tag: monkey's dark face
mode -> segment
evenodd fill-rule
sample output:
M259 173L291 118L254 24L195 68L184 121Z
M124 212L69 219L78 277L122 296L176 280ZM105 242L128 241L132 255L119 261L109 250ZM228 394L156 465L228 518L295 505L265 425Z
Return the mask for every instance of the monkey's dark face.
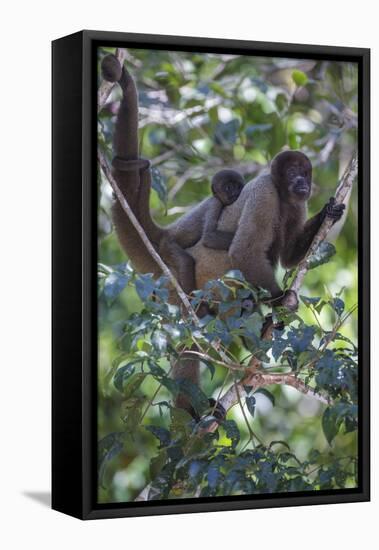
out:
M296 163L290 165L286 170L285 174L285 178L288 190L290 195L301 200L308 200L310 196L311 192L311 168L303 164Z
M237 181L229 181L222 184L223 185L219 185L214 188L214 193L217 198L225 205L229 205L236 201L240 194L244 185Z
M305 201L309 199L311 193L312 177L312 166L307 156L299 151L286 151L276 156L271 165L271 173L275 184L283 197L291 200L300 201Z
M229 205L235 202L239 196L244 185L244 181L241 175L233 170L225 169L217 173L212 180L212 191L215 197L216 197L221 201L223 205Z

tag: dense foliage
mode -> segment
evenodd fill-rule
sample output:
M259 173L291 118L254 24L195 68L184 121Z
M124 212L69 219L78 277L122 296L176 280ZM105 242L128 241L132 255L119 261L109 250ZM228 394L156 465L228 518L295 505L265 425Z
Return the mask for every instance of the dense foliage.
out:
M98 388L99 435L99 498L102 502L131 501L150 482L149 499L334 489L357 485L357 234L356 190L352 195L346 221L334 229L335 249L327 245L318 253L304 282L298 314L286 315L284 330L275 330L272 340L262 340L259 334L268 308L263 305L260 311L247 311L240 306L251 291L258 303L265 299L264 291L248 287L241 273L231 272L218 281L211 281L193 297L194 307L202 299L217 305L217 314L206 316L198 327L176 306L168 304L167 279L136 274L125 260L112 229L109 212L111 193L109 184L99 176L99 355ZM156 51L128 50L127 63L137 80L140 96L142 153L153 161L154 190L151 205L155 217L163 225L209 194L210 176L222 166L235 167L249 179L257 174L283 146L302 149L313 161L315 190L310 206L316 212L335 191L340 173L356 143L357 70L354 64L297 60ZM259 358L264 373L290 373L329 401L328 405L291 387L277 384L247 391L215 432L204 433L212 411L207 397L218 398L236 381L241 379L252 357ZM201 389L189 383L179 385L170 378L170 363L187 352L195 342L200 350L203 368ZM115 89L107 106L99 115L99 145L111 156L111 137L119 92ZM173 406L173 399L179 390L187 395L201 422L196 422L188 413ZM221 351L227 354L238 368L226 368ZM288 285L291 276L279 270L278 276Z

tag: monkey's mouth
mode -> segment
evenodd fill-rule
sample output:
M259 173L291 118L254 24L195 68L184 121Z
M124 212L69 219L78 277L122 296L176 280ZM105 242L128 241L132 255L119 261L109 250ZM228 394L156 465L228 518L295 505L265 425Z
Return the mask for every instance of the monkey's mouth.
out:
M239 196L239 192L238 194L232 195L231 195L225 200L224 204L228 205L232 204L236 201Z
M300 184L294 187L294 193L300 197L304 198L308 196L309 194L309 187L306 185Z

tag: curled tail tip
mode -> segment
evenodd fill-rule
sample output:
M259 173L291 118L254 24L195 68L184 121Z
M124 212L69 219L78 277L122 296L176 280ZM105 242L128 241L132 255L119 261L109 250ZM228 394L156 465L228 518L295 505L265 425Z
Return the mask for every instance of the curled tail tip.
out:
M122 73L122 67L117 57L112 54L108 54L102 59L101 66L101 70L102 76L106 81L111 82L117 82L121 79Z

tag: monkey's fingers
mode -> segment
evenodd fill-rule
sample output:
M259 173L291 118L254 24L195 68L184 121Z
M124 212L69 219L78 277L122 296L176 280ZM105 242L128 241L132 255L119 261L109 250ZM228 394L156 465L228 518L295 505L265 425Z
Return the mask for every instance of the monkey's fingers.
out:
M335 204L335 198L333 197L332 196L326 206L325 210L326 216L327 216L335 221L339 220L341 218L346 207L346 205L342 203L340 204Z

